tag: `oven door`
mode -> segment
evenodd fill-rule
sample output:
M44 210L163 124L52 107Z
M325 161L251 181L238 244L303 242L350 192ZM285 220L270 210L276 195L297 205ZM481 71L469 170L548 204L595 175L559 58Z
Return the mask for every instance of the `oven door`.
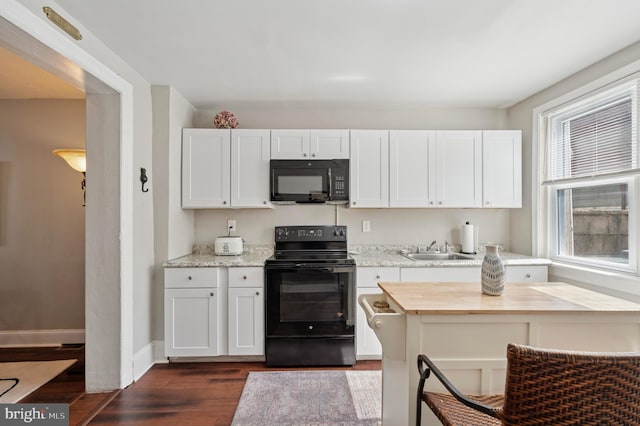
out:
M271 201L307 203L324 203L330 199L331 191L331 185L330 172L331 162L322 160L271 160L271 174L270 179L271 197Z
M305 337L354 336L355 314L354 280L355 270L354 265L333 266L279 263L266 266L266 291L265 304L267 337Z

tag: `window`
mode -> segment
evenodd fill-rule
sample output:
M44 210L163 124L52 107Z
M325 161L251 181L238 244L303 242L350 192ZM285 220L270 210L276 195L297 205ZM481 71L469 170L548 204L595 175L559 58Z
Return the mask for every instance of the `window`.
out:
M629 230L634 228L636 211L635 184L638 175L637 126L637 80L574 101L542 114L541 140L545 142L542 181L547 200L547 220L549 232L547 247L550 257L560 261L583 264L595 267L635 272L636 256L634 233Z

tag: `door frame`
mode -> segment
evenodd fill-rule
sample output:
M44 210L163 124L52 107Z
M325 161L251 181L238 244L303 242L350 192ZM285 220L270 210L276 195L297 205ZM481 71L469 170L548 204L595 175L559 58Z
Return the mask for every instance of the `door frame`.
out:
M95 272L87 271L85 309L85 327L87 335L86 358L86 388L88 392L93 392L123 388L133 382L133 162L134 97L132 85L42 18L14 0L8 0L0 3L0 17L16 27L18 32L1 21L0 42L24 52L43 50L42 45L49 49L50 56L59 55L81 69L90 85L82 88L99 104L102 96L107 100L103 105L113 105L114 93L119 99L119 114L106 114L110 121L100 123L102 128L109 128L106 132L88 128L87 134L98 135L96 140L87 141L87 151L90 159L92 148L104 155L104 163L119 166L119 176L111 176L106 173L97 176L87 172L88 192L93 181L109 187L111 194L104 194L97 191L91 193L94 203L87 203L86 213L88 225L87 236L101 232L114 234L102 241L85 241L87 264L102 262L106 256L109 264L119 269ZM48 55L43 55L45 63L37 64L59 76L61 71L52 63L46 63ZM107 200L115 198L119 204L118 208L101 208ZM78 75L72 75L76 70L69 69L67 77L71 80L78 79ZM102 143L120 144L103 150ZM111 224L112 228L98 229L105 224ZM28 54L24 59L31 60Z

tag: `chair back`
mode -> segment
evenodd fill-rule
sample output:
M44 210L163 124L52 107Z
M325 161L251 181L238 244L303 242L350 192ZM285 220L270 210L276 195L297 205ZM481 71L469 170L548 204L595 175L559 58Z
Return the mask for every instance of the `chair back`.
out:
M519 345L509 344L507 350L507 373L503 411L501 417L504 425L562 425L567 424L592 425L640 425L640 353L603 353L551 350L542 349Z

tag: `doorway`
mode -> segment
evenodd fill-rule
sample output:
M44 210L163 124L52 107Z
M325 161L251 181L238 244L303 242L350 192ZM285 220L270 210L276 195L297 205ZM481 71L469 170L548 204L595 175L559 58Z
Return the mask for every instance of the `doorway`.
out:
M122 388L133 382L132 259L133 235L132 231L133 215L132 189L128 183L133 181L132 159L133 95L131 85L76 45L70 44L68 39L37 17L27 12L23 6L13 1L0 5L0 46L12 52L86 92L86 116L87 162L90 168L87 173L87 188L85 248L85 291L86 389L90 392Z

